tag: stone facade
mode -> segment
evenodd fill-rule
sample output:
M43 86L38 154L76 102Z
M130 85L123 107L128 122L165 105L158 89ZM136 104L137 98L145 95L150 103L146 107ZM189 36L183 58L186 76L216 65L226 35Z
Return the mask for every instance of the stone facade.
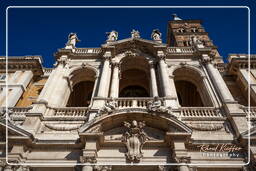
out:
M9 57L8 62L8 72L5 76L6 62L6 57L0 57L0 82L1 86L0 99L1 111L0 134L0 171L20 170L41 171L57 170L66 171L70 170L93 171L125 171L129 170L158 171L219 171L223 170L228 171L255 170L256 146L255 132L256 108L252 106L256 105L256 55L250 55L250 67L248 64L249 56L241 54L231 54L228 59L229 63L224 63L215 46L202 26L200 20L182 20L175 15L173 20L168 23L168 37L167 44L162 43L161 33L158 29L152 30L152 40L147 40L140 37L139 31L133 30L130 38L118 40L118 31L108 32L106 43L99 48L77 48L76 43L80 41L75 33L70 34L65 47L57 50L55 54L56 63L54 68L43 68L41 56ZM248 150L249 137L251 137L251 145ZM5 146L6 138L8 141L7 152ZM8 123L8 138L5 134ZM7 162L4 156L8 156Z

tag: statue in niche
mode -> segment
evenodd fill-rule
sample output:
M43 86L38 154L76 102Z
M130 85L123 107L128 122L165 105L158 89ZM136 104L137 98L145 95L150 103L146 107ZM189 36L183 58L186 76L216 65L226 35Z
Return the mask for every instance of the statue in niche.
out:
M192 36L191 39L191 43L189 43L199 48L204 48L204 46L201 40L199 40L196 36Z
M133 162L137 163L141 161L139 160L143 157L142 148L147 138L147 137L143 130L143 127L145 127L145 122L138 122L135 120L134 119L131 123L127 122L124 122L124 126L128 129L123 135L122 140L125 144L128 152L126 153L126 157L129 162Z
M160 29L154 29L152 32L151 37L154 41L158 41L161 40L161 35L162 35L160 31L158 30Z
M171 114L171 111L172 113L170 106L169 108L164 106L162 106L162 103L160 99L158 99L160 98L156 96L153 101L149 101L148 103L148 107L147 105L149 112L165 113L167 113Z
M134 38L140 38L140 32L137 30L133 29L131 33L131 37Z
M114 30L110 32L106 32L107 36L107 41L116 41L118 38L118 32Z
M66 43L66 47L64 48L69 49L75 48L76 43L80 41L77 36L76 33L70 33L68 37L68 42Z
M100 111L99 113L101 113L101 114L106 112L106 113L110 114L111 113L118 107L117 102L118 101L115 101L112 97L110 100L106 102L104 106Z

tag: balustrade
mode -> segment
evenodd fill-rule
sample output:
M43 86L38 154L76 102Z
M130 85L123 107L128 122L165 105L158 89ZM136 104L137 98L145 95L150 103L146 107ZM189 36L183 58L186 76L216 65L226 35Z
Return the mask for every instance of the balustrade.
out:
M180 117L222 117L222 116L218 109L217 109L213 107L184 107L180 108Z
M256 107L249 107L251 108L247 107L244 107L242 108L245 113L246 113L247 117L251 116L249 117L252 119L256 119Z
M148 105L148 102L153 100L153 98L135 98L137 99L131 98L118 98L116 99L117 103L117 107L121 109L122 108L144 108L146 109Z

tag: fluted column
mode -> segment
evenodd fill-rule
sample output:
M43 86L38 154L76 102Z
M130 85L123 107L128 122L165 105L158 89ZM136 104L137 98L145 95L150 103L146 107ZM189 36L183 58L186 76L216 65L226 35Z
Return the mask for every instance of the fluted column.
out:
M202 55L202 61L205 65L208 72L215 86L221 97L221 98L224 102L231 101L235 101L226 84L218 70L216 69L210 61L210 57L207 55Z
M119 63L112 63L113 71L112 79L111 84L110 97L114 98L118 98L119 90Z
M151 81L150 79L151 83L151 96L153 97L157 97L158 95L158 90L156 77L155 70L155 65L153 61L152 61L148 64L150 64L150 75Z
M111 52L106 52L104 55L104 59L103 68L101 72L101 76L100 79L98 92L97 96L100 97L107 97L107 93L105 93L109 91L109 89L108 85L105 84L109 81L107 79L109 78L110 70L110 64Z

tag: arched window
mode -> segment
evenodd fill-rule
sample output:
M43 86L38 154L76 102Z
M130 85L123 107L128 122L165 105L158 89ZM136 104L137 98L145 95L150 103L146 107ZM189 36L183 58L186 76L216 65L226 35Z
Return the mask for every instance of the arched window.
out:
M149 65L147 61L144 57L125 57L121 62L121 77L119 85L119 97L149 97L150 92Z
M82 68L72 72L71 77L71 79L70 79L73 84L73 89L69 97L68 104L67 102L67 107L87 107L90 105L91 99L93 93L96 75L95 71L91 70L93 69L86 68Z
M182 67L177 69L173 72L175 84L176 89L178 98L180 105L186 107L213 106L213 103L210 97L210 94L208 89L207 89L205 84L203 80L204 78L200 75L199 71L197 71L194 69L187 67Z

